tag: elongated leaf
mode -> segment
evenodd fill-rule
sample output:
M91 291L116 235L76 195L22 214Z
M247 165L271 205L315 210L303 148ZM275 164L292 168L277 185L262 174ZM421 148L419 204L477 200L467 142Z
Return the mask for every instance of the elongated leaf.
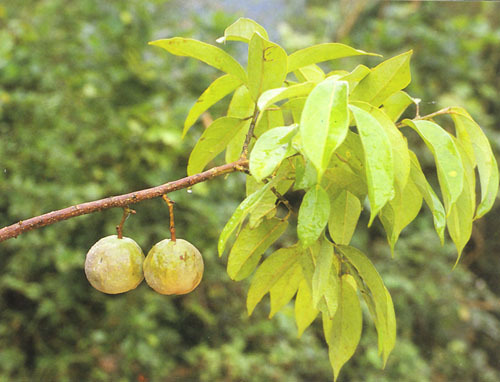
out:
M192 151L189 158L187 172L189 176L201 172L209 162L225 149L229 143L238 133L243 127L247 125L247 121L232 117L221 117L215 121L205 130Z
M370 201L371 213L369 224L370 226L380 209L394 196L394 168L391 143L384 129L377 120L377 119L367 112L350 104L350 108L354 115L363 147L365 156L365 167L368 190L368 196Z
M229 74L218 78L204 91L190 110L188 115L185 121L182 136L184 137L191 126L195 123L199 116L217 102L233 91L241 84L241 80Z
M268 109L260 113L258 118L256 124L254 131L254 135L258 138L264 133L269 130L273 128L286 125L285 124L282 111L280 108Z
M247 301L247 306L248 314L251 315L256 305L280 278L284 274L296 263L301 253L300 247L296 246L286 248L281 248L269 256L258 268L253 278L248 292Z
M364 200L367 194L367 187L365 181L358 173L354 173L348 165L344 164L343 165L335 166L327 170L323 178L322 185L329 196L331 201L336 199L340 194L344 190L348 191L360 200Z
M440 200L430 185L427 181L416 156L412 151L410 151L411 167L411 171L410 173L411 179L415 184L422 195L426 203L432 212L435 229L440 239L442 246L444 243L444 231L446 224L446 214L443 206Z
M340 79L349 83L349 94L351 94L355 88L358 83L369 74L372 73L370 69L364 65L358 65L353 71L347 74L343 75L338 79Z
M300 337L303 333L311 324L317 316L319 312L313 305L312 297L309 285L305 280L302 280L299 285L299 286L295 302L295 318L298 330L298 337Z
M220 235L218 243L218 252L220 257L224 251L226 243L229 238L231 234L236 228L245 218L248 214L259 202L265 194L270 188L274 186L279 179L275 178L269 182L259 189L254 192L248 196L242 201L224 227Z
M253 99L256 101L265 90L281 87L287 72L287 54L280 46L267 40L257 33L254 33L249 43L248 64L248 88Z
M475 174L473 165L462 144L458 140L457 145L463 162L464 170L464 186L462 192L456 202L451 208L447 220L448 231L457 249L458 254L455 266L457 265L464 247L469 240L472 232L472 224L474 216L476 199L475 190Z
M313 64L339 58L352 56L363 55L379 56L381 55L366 52L361 50L358 50L346 45L338 43L323 43L299 50L290 55L288 61L288 72L294 71L299 68Z
M392 322L394 315L392 303L388 301L388 294L380 276L370 260L360 251L354 247L339 245L335 247L344 255L357 271L359 276L364 282L370 291L375 310L374 319L379 338L379 350L383 355L385 364L387 358L393 346L393 339L395 335L395 324Z
M226 163L230 163L235 161L240 157L246 136L251 123L251 117L254 111L255 105L246 86L242 85L235 91L231 100L227 113L227 117L235 117L243 119L247 119L247 123L240 130L231 140L227 146L225 156Z
M163 39L150 42L148 44L160 47L175 55L195 58L226 73L231 74L238 78L243 82L247 82L247 76L245 71L241 65L231 56L220 48L197 40L187 38L176 37L168 39Z
M401 192L405 187L409 177L410 171L410 157L407 142L401 132L386 114L382 111L365 102L353 102L354 105L370 113L380 124L384 129L391 143L394 166L394 176L395 184Z
M281 109L284 110L288 110L292 113L293 121L296 123L300 123L302 112L307 98L305 97L296 97L298 98L293 98L281 105Z
M298 216L297 231L299 239L304 247L307 247L313 244L320 236L327 223L330 212L330 204L328 195L322 187L318 185L316 185L309 190L305 195L299 210Z
M313 303L316 308L319 301L324 295L328 285L330 274L332 270L334 253L332 244L327 240L322 240L320 250L317 257L316 262L315 269L312 280L312 293Z
M390 96L384 101L382 110L386 113L393 122L397 121L401 115L407 108L411 104L413 103L413 99L404 91L398 91Z
M421 209L423 196L411 178L406 184L403 190L396 189L395 197L384 206L380 212L379 216L382 223L387 234L387 238L390 245L392 254L394 255L394 248L397 241L402 230L415 219Z
M271 105L282 100L291 98L307 96L315 86L315 83L310 81L288 86L290 87L282 87L268 90L262 93L259 98L257 103L259 110L263 111Z
M380 106L388 97L400 90L405 88L411 82L411 76L409 64L412 51L410 51L389 59L381 63L373 69L371 73L362 80L355 88L350 97L350 101L364 101L369 103L376 107Z
M307 97L301 117L300 124L300 129L303 151L315 166L318 172L318 183L329 163L331 157L336 148L342 143L346 136L348 130L349 120L349 115L347 107L347 100L348 86L346 82L328 78L316 86Z
M300 82L313 81L311 82L317 83L323 81L325 78L325 74L322 69L318 66L314 64L302 67L294 71L295 75Z
M312 163L302 156L297 156L295 160L296 175L296 179L294 185L294 190L308 189L315 185L317 180L317 172Z
M262 222L258 227L251 229L248 225L241 230L232 248L228 258L227 271L230 278L235 280L243 266L251 257L255 257L260 258L265 251L281 236L288 226L288 222L276 218Z
M464 171L461 157L451 135L445 130L433 122L421 120L415 121L406 119L402 122L413 128L420 136L424 141L434 156L438 174L438 178L442 192L446 211L448 215L451 208L462 192L464 179Z
M286 156L293 154L290 143L293 136L297 130L297 125L287 126L277 127L267 131L258 139L251 153L249 165L250 171L256 180L260 181L271 174Z
M331 201L331 207L328 225L330 235L335 243L348 245L355 231L362 208L360 200L354 195L346 189L343 189L338 196Z
M354 288L349 280L350 275L343 275L340 281L340 297L339 306L333 320L323 314L323 325L325 338L329 347L329 356L334 374L334 379L336 380L342 367L353 355L359 343L361 337L362 327L362 313L358 297Z
M480 218L491 209L498 193L499 181L499 177L498 166L490 145L486 137L480 127L463 108L454 107L451 115L454 121L457 133L458 140L463 143L464 147L472 161L473 166L477 166L480 178L481 192L481 200L476 212L475 220Z
M253 20L248 18L240 18L224 30L224 36L217 39L216 41L219 43L224 43L227 41L240 41L248 43L252 37L254 33L259 33L263 38L268 39L268 36L266 31L263 27Z
M269 318L271 318L280 310L291 301L298 289L300 283L304 278L300 264L297 262L270 288L270 294L271 308Z

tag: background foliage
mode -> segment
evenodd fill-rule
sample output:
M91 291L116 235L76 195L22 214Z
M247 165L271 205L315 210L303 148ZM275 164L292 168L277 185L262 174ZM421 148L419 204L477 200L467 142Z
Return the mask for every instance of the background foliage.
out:
M218 73L195 61L169 57L145 43L154 39L182 35L210 42L222 35L224 28L241 15L205 6L203 2L119 1L9 0L0 7L0 226L75 203L156 185L185 175L187 155L202 124L195 125L193 137L180 141L183 121L192 103ZM217 235L245 192L242 177L233 175L194 187L192 195L182 190L170 196L175 200L178 235L194 243L204 254L206 269L203 282L193 294L173 299L152 293L144 283L134 292L116 296L103 295L89 287L83 272L84 253L98 238L113 233L122 211L109 211L60 223L0 244L0 380L55 380L274 381L331 380L331 371L319 324L309 329L298 341L291 309L267 321L268 308L262 303L251 318L247 318L245 307L246 284L230 282L216 253ZM441 247L426 212L402 234L392 261L381 226L357 231L354 244L371 254L393 297L398 321L398 342L384 372L378 368L375 328L365 324L361 345L352 361L346 365L339 380L391 381L500 380L500 364L495 352L500 338L500 313L497 252L500 242L495 230L499 207L476 224L472 240L466 248L461 265L451 273L456 254L451 244ZM500 22L494 15L500 10L496 3L471 4L361 1L328 1L288 2L281 19L261 21L256 14L244 14L260 21L289 52L316 42L339 41L389 57L413 48L411 94L422 99L422 114L450 104L464 105L484 128L499 153L500 101L496 95L499 86ZM137 214L127 221L124 234L133 237L145 250L168 235L168 210L159 199L136 205ZM422 150L424 171L433 174L431 158ZM365 60L372 66L377 59Z

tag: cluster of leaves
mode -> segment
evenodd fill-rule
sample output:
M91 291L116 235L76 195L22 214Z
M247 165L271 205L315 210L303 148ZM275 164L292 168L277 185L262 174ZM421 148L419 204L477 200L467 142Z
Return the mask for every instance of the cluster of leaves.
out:
M184 126L184 135L201 114L224 97L234 92L226 116L217 119L202 133L189 158L188 174L194 174L204 169L210 161L225 150L227 163L249 155L250 174L247 178L247 196L228 221L219 238L218 250L221 256L232 233L237 230L238 234L228 258L228 275L235 280L245 279L257 268L248 293L247 304L249 315L266 293L271 294L271 317L295 296L295 317L300 335L321 312L335 379L344 363L353 355L361 336L362 316L358 293L366 303L379 335L379 351L385 364L395 342L396 326L392 300L377 271L366 255L349 245L367 197L370 210L369 226L377 216L383 225L392 251L402 230L415 219L425 201L433 215L435 229L442 243L446 226L458 252L457 262L471 235L473 220L479 218L491 209L498 190L498 169L488 141L479 126L463 108L453 107L425 117L418 116L397 123L401 115L415 100L402 90L410 83L410 51L382 62L373 69L360 64L351 72L340 70L326 73L316 64L339 58L372 54L337 43L314 45L289 55L278 45L270 41L265 30L251 19L240 19L227 28L219 42L242 41L248 43L248 67L246 71L234 58L219 48L193 39L177 38L158 40L152 43L176 55L194 57L226 73L217 79L205 90L189 113ZM305 191L298 213L296 245L276 250L259 265L264 252L286 231L289 214L282 218L275 217L280 204L290 207L283 195L290 189ZM434 156L443 203L429 184L417 159L400 130L401 126L409 126L420 136ZM430 118L442 114L451 114L457 134L451 134ZM476 209L475 168L480 175L481 197Z

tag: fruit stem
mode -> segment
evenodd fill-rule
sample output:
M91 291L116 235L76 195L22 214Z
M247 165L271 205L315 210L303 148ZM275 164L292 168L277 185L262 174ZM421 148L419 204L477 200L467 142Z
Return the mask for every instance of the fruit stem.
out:
M135 210L131 209L128 206L124 208L124 210L120 223L116 227L118 239L122 239L123 237L122 230L123 232L123 226L126 220L130 214L135 214L136 212Z
M167 204L169 209L170 221L170 225L171 241L175 242L176 240L176 236L174 218L174 214L173 209L174 203L165 193L162 197Z

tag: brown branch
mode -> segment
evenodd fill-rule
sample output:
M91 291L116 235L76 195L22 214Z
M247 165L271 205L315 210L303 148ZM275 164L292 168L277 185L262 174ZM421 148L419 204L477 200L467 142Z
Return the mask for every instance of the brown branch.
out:
M169 227L171 235L171 240L172 242L176 242L176 235L174 217L174 213L173 209L174 203L165 193L162 197L167 204L169 211L169 215L170 219L169 223Z
M118 207L122 208L146 200L155 198L174 191L190 187L198 183L206 181L219 176L238 171L248 170L248 162L245 158L238 161L212 168L204 172L187 177L155 187L134 192L71 206L60 210L54 211L16 223L0 229L0 242L17 236L25 232L52 224L78 216Z
M257 119L259 113L258 110L257 104L256 103L250 126L245 139L243 146L241 155L241 159L247 159L248 157L248 150L251 139L253 137Z
M424 116L417 116L411 120L415 121L418 120L426 120L431 119L437 116L449 114L460 114L460 113L453 111L451 107L447 107L445 108L440 110ZM400 127L404 126L404 123L400 122L396 124L396 127L400 128Z

